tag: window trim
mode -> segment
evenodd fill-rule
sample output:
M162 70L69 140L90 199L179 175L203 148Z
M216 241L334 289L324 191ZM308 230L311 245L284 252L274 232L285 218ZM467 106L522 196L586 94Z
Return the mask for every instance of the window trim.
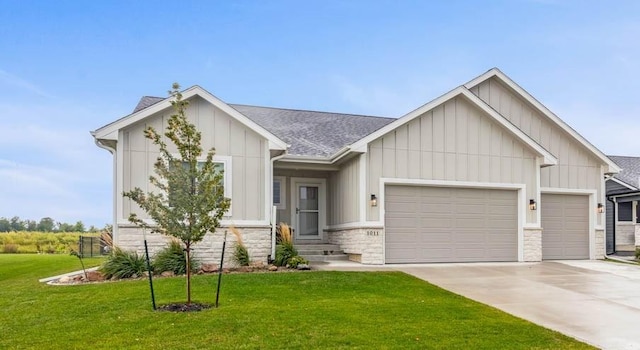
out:
M617 204L616 217L616 221L622 223L634 223L634 207L633 202L619 202L620 203L615 203ZM629 210L630 214L630 219L626 220L624 220L620 219L620 215L622 212L621 208L621 204L625 204L626 205L627 203L631 206Z
M224 217L231 217L232 215L233 202L232 191L232 156L222 156L214 155L213 159L213 163L223 163L223 176L224 196L230 199L231 203L230 202L229 210L225 213ZM198 158L198 162L202 162L206 161L206 157Z
M278 182L280 183L280 187L279 194L280 201L281 202L277 203L273 200L273 194L272 196L272 205L276 206L277 209L282 210L286 209L286 195L285 191L286 181L286 177L284 176L273 176L273 183ZM272 190L274 195L275 194L275 190L272 182Z
M230 202L229 210L224 214L223 218L230 218L232 215L233 202L232 191L232 156L224 156L214 155L212 162L215 163L222 163L224 172L223 176L224 196L230 199L231 203ZM197 158L197 163L202 163L206 162L206 155ZM180 154L172 154L176 159L180 159Z

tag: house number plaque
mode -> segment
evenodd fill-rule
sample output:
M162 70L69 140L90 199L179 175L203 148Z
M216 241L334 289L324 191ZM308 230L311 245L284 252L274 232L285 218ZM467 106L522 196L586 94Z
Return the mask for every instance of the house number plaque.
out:
M374 230L367 230L367 236L379 236L380 231Z

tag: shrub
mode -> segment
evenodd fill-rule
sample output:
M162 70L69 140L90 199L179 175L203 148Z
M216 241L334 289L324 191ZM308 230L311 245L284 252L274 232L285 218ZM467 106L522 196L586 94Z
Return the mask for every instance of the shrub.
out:
M308 266L309 261L304 258L300 256L297 255L289 259L286 266L290 268L296 268L301 264L307 264Z
M231 226L230 228L232 232L236 237L237 242L234 251L233 257L235 262L242 266L249 266L251 261L250 260L249 252L244 244L241 234L235 227Z
M294 257L298 255L298 253L292 243L281 243L276 246L276 253L275 257L274 264L278 266L286 266L289 260Z
M636 247L635 254L635 258L638 260L640 260L640 247Z
M275 265L280 266L287 266L289 259L290 259L298 255L298 253L293 243L292 235L290 229L288 225L281 222L277 230L277 239L278 243L276 247L276 252L274 262Z
M3 253L18 253L18 245L16 244L10 243L3 245Z
M114 279L138 277L142 275L146 269L146 265L144 257L139 255L135 252L125 251L118 247L115 247L110 253L105 261L99 269L106 278L109 279L114 278Z
M166 271L170 271L177 275L181 275L186 274L186 258L184 250L180 242L176 240L172 240L169 245L155 255L153 262L154 271L157 273L161 273ZM196 270L198 263L192 256L190 263L192 272Z

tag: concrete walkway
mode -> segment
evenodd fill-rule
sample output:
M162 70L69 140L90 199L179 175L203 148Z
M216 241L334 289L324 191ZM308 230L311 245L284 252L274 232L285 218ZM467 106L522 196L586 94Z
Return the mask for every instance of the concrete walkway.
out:
M640 266L604 261L547 261L540 263L488 263L454 264L388 265L376 269L397 270L410 274L458 294L492 306L514 315L604 349L640 349ZM319 269L357 270L357 265L324 265ZM375 268L362 267L367 270Z

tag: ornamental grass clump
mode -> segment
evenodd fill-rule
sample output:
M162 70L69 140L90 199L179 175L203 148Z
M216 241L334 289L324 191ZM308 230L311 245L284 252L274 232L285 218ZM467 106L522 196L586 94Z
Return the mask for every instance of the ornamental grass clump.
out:
M241 266L249 266L251 262L248 250L245 245L243 241L241 233L235 227L231 226L230 228L231 232L235 235L237 241L235 246L233 258L236 263Z
M122 250L120 247L114 247L102 265L100 266L99 271L104 275L106 279L136 278L142 276L146 270L146 263L144 257L135 252Z
M172 272L176 275L185 275L187 270L186 265L186 258L184 249L179 241L174 239L169 244L169 245L156 254L153 261L153 266L155 273L159 274L168 271ZM195 258L190 258L190 269L193 271L197 270L198 264Z
M277 232L277 238L276 253L275 257L274 264L278 266L286 266L291 258L298 256L298 252L294 246L293 241L292 234L289 226L284 223L280 223Z

